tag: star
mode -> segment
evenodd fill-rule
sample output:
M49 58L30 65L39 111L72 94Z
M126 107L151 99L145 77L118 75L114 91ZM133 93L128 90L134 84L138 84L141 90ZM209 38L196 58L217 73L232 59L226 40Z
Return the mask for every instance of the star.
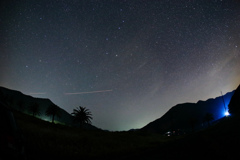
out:
M0 86L18 90L24 93L34 93L40 91L48 94L36 94L49 99L71 114L73 108L82 105L91 110L94 116L93 124L100 128L112 130L127 130L133 128L140 128L155 119L159 118L174 105L184 102L195 102L219 96L219 90L226 92L233 91L239 84L240 76L239 23L240 25L239 14L240 6L237 1L217 1L203 3L199 1L188 1L182 0L169 2L168 0L156 1L112 1L87 1L81 2L73 1L32 1L22 2L15 0L4 3L4 10L0 10L0 19L2 23L0 27L1 42L0 49ZM95 94L82 94L88 92ZM63 93L74 93L68 95Z

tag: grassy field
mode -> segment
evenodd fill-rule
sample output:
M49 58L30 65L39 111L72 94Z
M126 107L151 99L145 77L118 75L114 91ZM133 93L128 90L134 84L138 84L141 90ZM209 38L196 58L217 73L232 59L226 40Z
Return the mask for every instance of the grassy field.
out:
M95 131L89 131L58 124L53 124L49 122L43 121L34 117L17 112L14 113L14 114L18 124L22 131L26 141L27 152L29 159L41 159L64 158L71 159L82 158L86 159L93 158L99 158L118 157L121 155L127 155L132 153L144 151L147 148L153 148L160 145L167 143L174 139L168 137L157 134L149 134L138 132L117 132Z
M28 159L69 159L131 159L174 159L178 158L191 159L230 159L236 157L238 154L238 147L240 143L240 119L237 117L233 118L231 117L223 119L218 123L208 128L208 129L184 136L172 137L167 137L162 135L139 132L117 132L95 131L88 131L63 125L50 123L21 113L15 112L14 114L19 125L24 135L26 142L26 146Z

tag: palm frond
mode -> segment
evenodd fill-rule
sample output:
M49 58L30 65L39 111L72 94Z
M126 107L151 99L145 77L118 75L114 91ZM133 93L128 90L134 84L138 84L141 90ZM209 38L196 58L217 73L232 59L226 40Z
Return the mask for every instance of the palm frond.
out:
M78 123L82 124L86 123L91 124L92 116L91 111L90 113L89 109L87 109L84 107L78 106L80 107L75 108L71 114L75 117L75 122L80 122Z

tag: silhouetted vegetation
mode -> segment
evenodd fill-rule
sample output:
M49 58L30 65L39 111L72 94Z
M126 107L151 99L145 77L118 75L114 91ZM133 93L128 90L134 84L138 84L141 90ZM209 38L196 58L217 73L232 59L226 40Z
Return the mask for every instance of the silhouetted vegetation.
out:
M168 159L179 159L183 158L188 159L206 159L206 155L210 159L232 159L239 153L238 148L235 146L240 144L240 140L239 136L240 132L240 127L239 118L227 118L223 119L218 123L205 130L188 135L167 137L162 135L138 131L130 132L119 132L93 131L85 130L80 128L70 127L58 124L54 125L31 116L23 114L19 112L15 112L14 114L26 140L26 150L28 154L28 158L37 160L48 159L105 159Z
M205 117L204 115L203 121L208 123L208 128L210 126L210 122L214 120L213 114L211 113L206 113Z
M80 123L80 125L82 125L86 123L89 124L91 124L92 116L91 112L87 109L84 107L78 106L80 107L78 107L72 111L74 112L72 113L70 113L74 116L74 120L76 123Z
M180 136L167 137L160 134L151 133L138 130L133 132L110 132L99 130L90 131L83 128L70 127L68 126L58 124L52 125L48 122L32 117L40 114L39 107L41 103L31 103L28 111L34 116L32 116L26 115L20 112L14 112L16 118L26 140L26 148L29 159L54 159L80 159L78 158L86 159L90 158L99 159L158 159L180 159L189 156L193 157L197 155L203 159L205 155L210 155L212 159L216 159L216 157L228 159L226 158L233 157L234 153L238 154L238 150L231 149L235 146L240 144L240 140L239 136L240 132L239 120L238 116L222 119L207 129L191 134L187 134ZM92 115L90 111L84 107L80 106L73 110L72 114L77 122L81 124L91 123ZM0 96L8 105L15 103L15 110L17 110L20 103L18 100L10 98L2 98L7 96L0 92ZM46 110L45 114L52 117L52 123L57 115L53 108L60 108L49 105ZM197 122L197 117L192 116L190 122L193 131ZM210 112L203 117L208 123L212 120L213 116ZM219 154L219 152L224 153L227 149L228 156ZM184 108L179 108L180 109L173 113L176 113ZM174 117L176 116L170 116L170 120ZM169 125L173 125L169 121Z
M41 114L40 111L38 103L34 103L36 102L32 103L29 107L28 110L32 115L32 116L36 117L34 116L39 115Z
M156 147L158 144L168 142L173 140L172 138L157 134L150 134L139 132L111 132L99 130L86 130L82 128L76 127L71 127L59 124L53 125L50 123L31 116L16 112L15 115L26 139L27 152L30 159L35 159L39 160L46 159L86 159L89 157L109 157L113 156L117 158L119 156L130 154L136 152L140 150L144 151L147 147L148 148Z
M54 123L54 119L56 115L59 119L61 115L60 112L60 110L58 106L54 104L51 104L47 109L45 113L47 116L51 116L52 118L52 123Z
M204 122L207 122L208 124L208 126L210 126L210 122L214 120L214 118L213 114L209 113L206 113L205 117L204 115Z

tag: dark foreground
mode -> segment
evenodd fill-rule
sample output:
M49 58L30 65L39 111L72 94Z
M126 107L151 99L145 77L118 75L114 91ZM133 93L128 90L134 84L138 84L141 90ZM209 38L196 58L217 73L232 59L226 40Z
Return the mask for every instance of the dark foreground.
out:
M203 131L197 132L171 142L158 146L154 148L147 148L144 152L133 154L135 155L125 156L129 158L150 159L205 159L203 160L209 159L213 160L214 159L238 159L240 151L239 149L240 139L240 119L236 118L228 117L223 120L219 123Z
M28 160L37 159L41 160L52 159L121 159L182 159L236 159L239 153L240 135L240 119L237 117L229 117L225 118L215 125L208 128L208 129L191 134L179 137L167 137L162 135L139 132L116 132L94 131L88 131L61 125L53 124L38 119L21 113L16 112L14 114L25 138L26 151Z

